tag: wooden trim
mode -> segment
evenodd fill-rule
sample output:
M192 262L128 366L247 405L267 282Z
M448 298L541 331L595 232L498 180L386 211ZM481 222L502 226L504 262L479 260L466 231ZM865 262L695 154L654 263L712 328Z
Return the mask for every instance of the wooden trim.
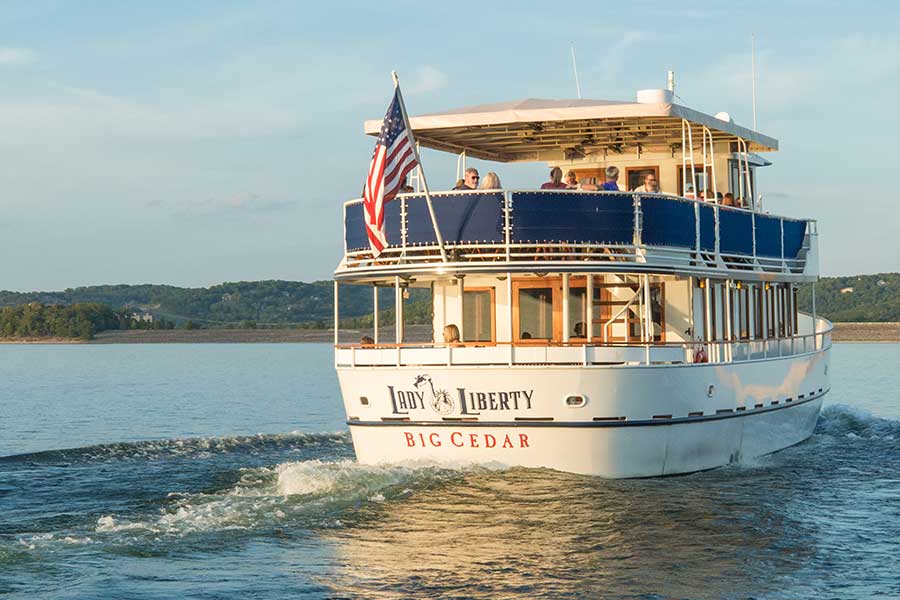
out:
M490 331L491 339L488 341L481 340L479 341L467 340L467 344L470 341L474 344L496 343L496 291L495 287L489 286L481 287L467 287L463 289L463 313L460 319L465 320L465 294L470 292L474 293L483 292L488 292L490 295ZM464 327L465 332L469 329Z
M538 278L525 278L512 281L513 298L510 299L513 313L513 327L512 338L514 342L526 344L539 343L546 343L547 338L521 339L519 329L520 325L519 310L519 290L524 289L532 289L549 288L551 292L551 342L559 342L563 339L561 334L562 308L562 277L546 277Z

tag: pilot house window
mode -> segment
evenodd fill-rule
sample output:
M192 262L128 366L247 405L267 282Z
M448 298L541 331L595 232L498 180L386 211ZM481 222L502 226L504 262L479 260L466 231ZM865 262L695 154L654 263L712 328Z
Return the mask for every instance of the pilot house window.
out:
M530 287L518 289L518 330L520 339L553 339L553 287Z

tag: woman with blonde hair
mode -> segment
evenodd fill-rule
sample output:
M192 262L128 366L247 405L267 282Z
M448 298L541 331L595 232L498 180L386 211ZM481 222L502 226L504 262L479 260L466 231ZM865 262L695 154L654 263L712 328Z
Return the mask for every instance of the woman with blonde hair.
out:
M488 172L485 176L481 181L480 189L489 190L501 189L501 184L498 175L494 172Z

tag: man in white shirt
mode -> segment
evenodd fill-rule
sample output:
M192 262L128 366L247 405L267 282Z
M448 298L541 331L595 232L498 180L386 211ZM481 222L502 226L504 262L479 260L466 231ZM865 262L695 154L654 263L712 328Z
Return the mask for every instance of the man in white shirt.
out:
M644 176L644 183L633 190L634 192L655 193L659 193L660 191L658 181L655 174L650 173Z

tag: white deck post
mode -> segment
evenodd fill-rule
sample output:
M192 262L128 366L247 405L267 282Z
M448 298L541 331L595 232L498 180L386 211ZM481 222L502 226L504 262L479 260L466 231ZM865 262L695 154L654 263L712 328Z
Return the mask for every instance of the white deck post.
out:
M589 272L586 276L586 294L587 310L586 333L588 345L592 342L594 336L593 325L593 275Z
M459 299L459 321L458 325L459 335L459 342L465 342L464 319L464 276L457 276Z
M334 341L335 347L339 342L339 310L338 305L339 287L338 280L334 280L334 291L333 295L334 307Z
M403 300L400 285L400 277L395 275L395 343L399 346L403 340L403 307L402 302Z
M507 272L506 275L507 301L507 315L509 331L509 349L508 364L512 366L514 359L514 348L513 344L514 338L514 332L513 312L512 308L513 304L513 295L512 276L511 272Z
M570 315L569 298L569 273L562 273L562 310L563 332L562 341L565 343L569 342L570 337L569 328Z
M379 340L379 317L378 315L379 311L378 288L377 286L373 284L373 329L374 327L373 340L374 344L378 344Z

